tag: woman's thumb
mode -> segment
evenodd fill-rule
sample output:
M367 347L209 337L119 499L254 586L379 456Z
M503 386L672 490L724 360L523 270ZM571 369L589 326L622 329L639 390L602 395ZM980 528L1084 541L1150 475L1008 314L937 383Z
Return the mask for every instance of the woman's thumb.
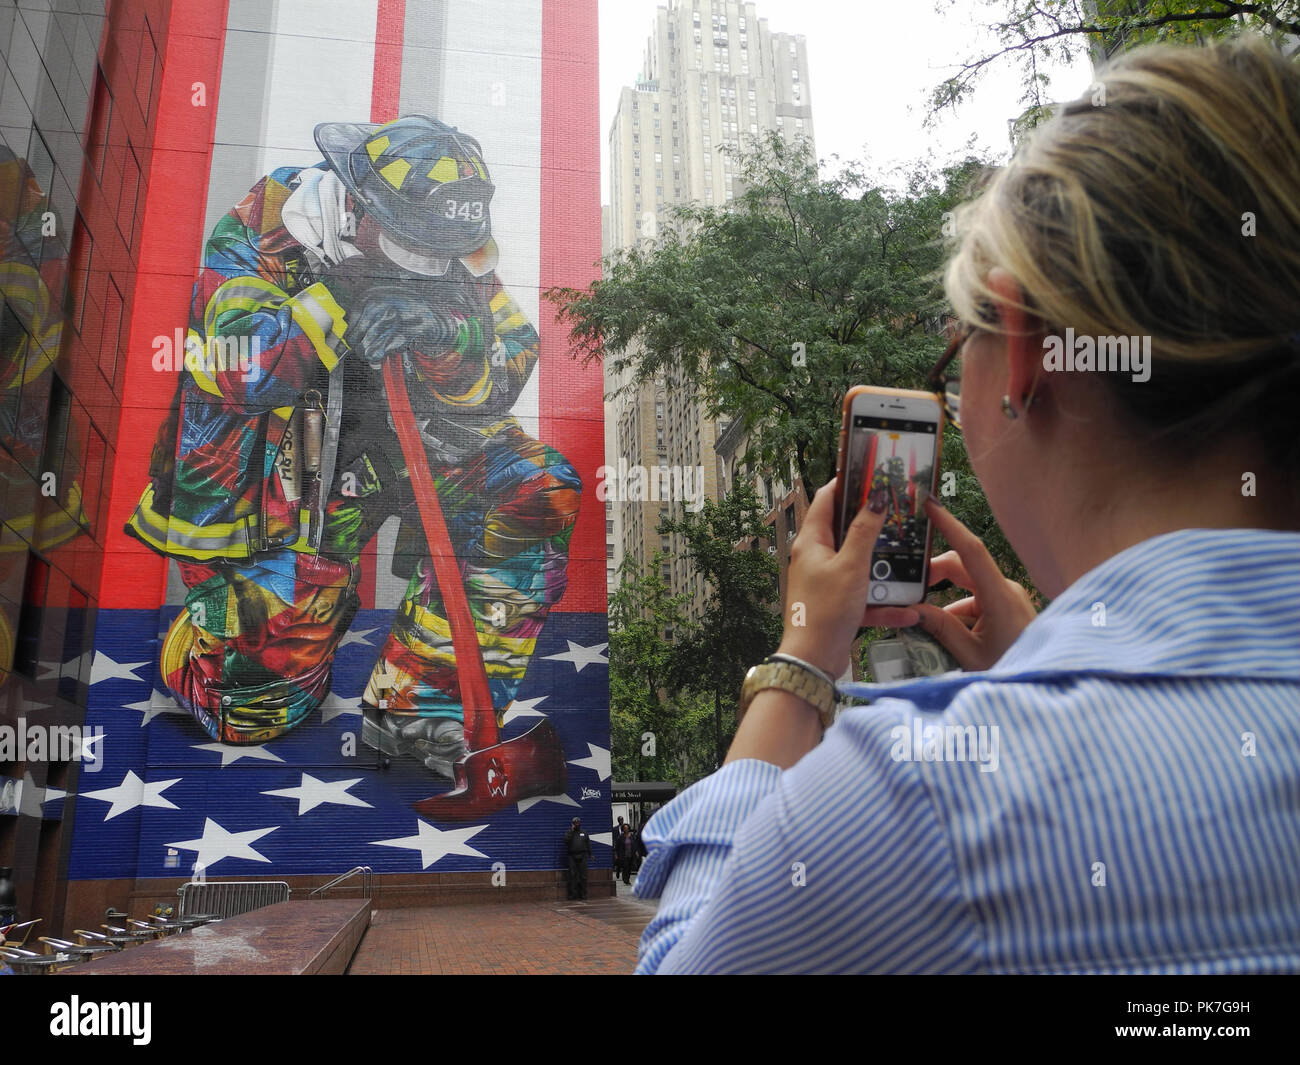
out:
M919 616L919 626L945 648L964 670L979 669L977 642L960 620L941 608L930 604L920 603L913 606Z

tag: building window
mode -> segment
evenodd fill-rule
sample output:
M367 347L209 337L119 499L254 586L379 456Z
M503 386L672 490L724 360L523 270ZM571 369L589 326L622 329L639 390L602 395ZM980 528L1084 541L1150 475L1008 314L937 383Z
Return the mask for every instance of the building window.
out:
M606 535L613 535L614 531L614 521L611 519L606 519Z
M606 550L607 554L606 555L607 559L613 559L614 555L614 545L610 544L606 544Z
M34 676L39 661L42 621L47 603L50 571L49 565L34 554L28 553L23 596L15 637L13 664L14 671L29 676Z
M76 329L79 333L83 323L87 291L93 255L93 237L85 225L84 220L78 210L74 223L70 259L68 298L70 302L67 309Z
M117 215L117 225L127 247L132 248L139 193L141 171L133 148L128 141L123 160L123 173Z
M105 290L105 303L103 327L100 341L99 366L111 390L115 380L117 361L121 346L120 338L124 304L120 291L111 274L107 279Z
M101 180L107 148L112 113L113 101L101 68L97 67L85 148L86 153L97 181Z
M148 19L144 17L143 22L142 44L137 66L136 83L135 89L138 103L146 124L150 119L151 99L156 76L157 58L156 45Z
M788 540L793 539L796 534L795 515L795 509L793 503L785 508L786 535Z

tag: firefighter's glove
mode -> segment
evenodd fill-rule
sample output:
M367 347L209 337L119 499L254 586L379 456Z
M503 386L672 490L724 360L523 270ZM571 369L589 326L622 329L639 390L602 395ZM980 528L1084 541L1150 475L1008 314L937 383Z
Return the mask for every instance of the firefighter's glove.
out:
M417 340L434 328L439 317L426 302L395 294L369 298L349 323L345 335L346 342L373 367L381 366L390 352L404 352L417 344Z

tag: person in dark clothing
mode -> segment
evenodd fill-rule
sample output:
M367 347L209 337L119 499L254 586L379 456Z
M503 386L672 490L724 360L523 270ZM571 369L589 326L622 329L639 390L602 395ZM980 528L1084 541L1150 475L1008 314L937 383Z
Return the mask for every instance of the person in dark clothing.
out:
M621 836L616 840L617 853L621 875L624 884L630 884L630 879L636 854L636 841L630 825L623 823Z
M620 822L616 827L612 838L614 861L614 874L615 878L622 876L626 884L628 882L625 870L629 856L627 832L628 827L620 817Z
M568 859L568 899L587 899L587 872L588 860L592 854L590 839L587 833L582 831L580 818L575 817L570 828L566 833L564 838Z
M637 826L632 832L629 848L632 866L632 872L636 873L639 869L643 858L648 855L648 851L642 839L641 826Z

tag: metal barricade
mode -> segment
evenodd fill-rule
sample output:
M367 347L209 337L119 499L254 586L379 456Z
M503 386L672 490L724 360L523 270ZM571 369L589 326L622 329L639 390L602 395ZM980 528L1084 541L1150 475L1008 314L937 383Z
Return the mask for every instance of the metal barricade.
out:
M177 889L180 899L179 916L183 918L196 914L213 914L224 918L234 916L289 900L291 891L286 881L207 881L203 882L188 882Z

